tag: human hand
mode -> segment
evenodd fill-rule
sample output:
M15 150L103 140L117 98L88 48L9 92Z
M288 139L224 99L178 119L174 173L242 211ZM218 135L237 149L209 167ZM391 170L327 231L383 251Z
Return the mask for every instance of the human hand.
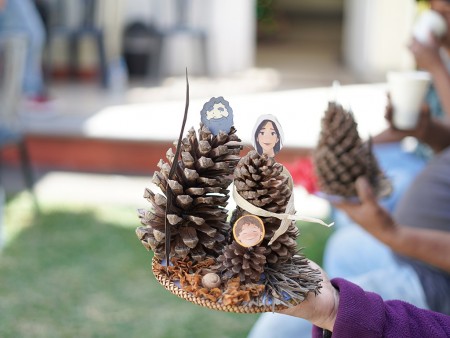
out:
M417 67L424 70L428 71L433 74L436 72L441 71L443 66L445 69L445 66L440 56L440 43L434 35L430 32L429 43L425 44L421 43L415 39L412 40L408 47L412 53L415 59Z
M309 261L309 264L312 268L320 271L322 279L320 293L316 294L310 292L305 300L298 305L283 310L277 311L280 313L308 320L313 324L326 330L333 331L334 323L335 323L339 304L339 293L332 285L327 275L315 262Z
M334 203L334 206L345 212L350 218L375 237L387 244L395 237L398 227L394 220L386 210L379 205L368 181L365 177L361 176L356 180L356 188L359 199L359 203L345 202L340 202Z
M0 11L4 10L4 9L6 6L6 1L8 0L0 0Z
M394 110L392 104L389 94L388 95L388 103L386 107L385 114L385 118L388 123L390 132L392 135L396 135L396 138L399 139L409 136L415 137L422 141L426 140L431 128L431 115L429 107L427 104L423 104L420 111L416 126L414 129L408 130L401 130L396 127L393 121Z

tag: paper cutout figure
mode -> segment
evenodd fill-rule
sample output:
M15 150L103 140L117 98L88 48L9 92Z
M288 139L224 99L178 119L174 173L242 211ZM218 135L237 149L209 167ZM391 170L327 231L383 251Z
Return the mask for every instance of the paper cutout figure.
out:
M261 155L264 153L269 156L273 157L281 150L283 143L284 135L281 126L275 116L268 114L259 117L255 124L252 135L253 145L257 152Z
M209 101L205 103L201 112L201 121L214 135L218 135L219 131L222 131L228 133L233 125L233 110L230 106L228 102L222 96L216 98L212 97Z
M262 242L265 234L265 230L264 225L262 221L259 217L252 215L244 215L238 219L235 223L233 227L233 235L238 244L244 247L250 247L255 246Z

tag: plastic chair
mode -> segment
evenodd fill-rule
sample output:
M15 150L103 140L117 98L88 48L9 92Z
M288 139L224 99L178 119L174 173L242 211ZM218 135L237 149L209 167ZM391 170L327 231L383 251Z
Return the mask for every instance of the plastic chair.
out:
M36 196L33 192L34 181L30 158L25 139L25 135L22 129L18 113L22 95L22 87L25 65L25 60L27 45L27 36L20 34L14 35L0 36L0 140L0 149L13 145L17 147L21 166L25 184L33 197L36 207L38 207Z
M79 12L80 23L73 25L69 25L68 14L71 9L70 4L75 4L67 0L57 0L52 6L50 13L50 17L48 31L48 60L47 71L51 74L51 60L53 52L52 47L54 39L61 36L68 39L68 53L70 72L74 77L78 69L79 42L82 38L87 37L94 39L97 49L101 85L106 88L108 84L107 64L104 37L104 32L102 28L97 26L95 20L96 9L98 8L96 0L82 0L76 1L75 5Z
M158 71L162 36L159 30L155 27L140 21L134 21L127 25L124 30L123 39L123 53L130 76L148 76L151 78L156 78L160 75Z

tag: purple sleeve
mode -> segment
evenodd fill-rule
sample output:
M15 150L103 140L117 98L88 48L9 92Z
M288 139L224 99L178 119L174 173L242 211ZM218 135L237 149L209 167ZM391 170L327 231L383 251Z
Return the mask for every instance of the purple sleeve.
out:
M349 336L362 338L383 337L409 337L413 338L440 337L450 337L450 316L418 308L402 301L394 300L384 302L380 296L374 293L365 291L358 286L343 279L337 278L332 280L333 286L339 290L340 298L338 312L332 335L333 338L349 337ZM314 326L313 333L313 337L322 338L322 330ZM385 287L389 287L388 281Z

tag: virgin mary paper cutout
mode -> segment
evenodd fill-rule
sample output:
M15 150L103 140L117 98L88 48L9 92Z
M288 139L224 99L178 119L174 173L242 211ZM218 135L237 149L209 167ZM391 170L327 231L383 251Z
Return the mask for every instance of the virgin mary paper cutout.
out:
M284 136L283 131L276 117L270 114L266 114L259 117L254 126L252 136L252 141L253 145L256 150L260 155L265 154L269 156L273 157L281 150L283 143Z
M220 131L228 133L233 125L233 110L230 106L228 102L221 96L216 98L212 97L209 101L205 103L201 112L201 121L214 135L218 135Z

